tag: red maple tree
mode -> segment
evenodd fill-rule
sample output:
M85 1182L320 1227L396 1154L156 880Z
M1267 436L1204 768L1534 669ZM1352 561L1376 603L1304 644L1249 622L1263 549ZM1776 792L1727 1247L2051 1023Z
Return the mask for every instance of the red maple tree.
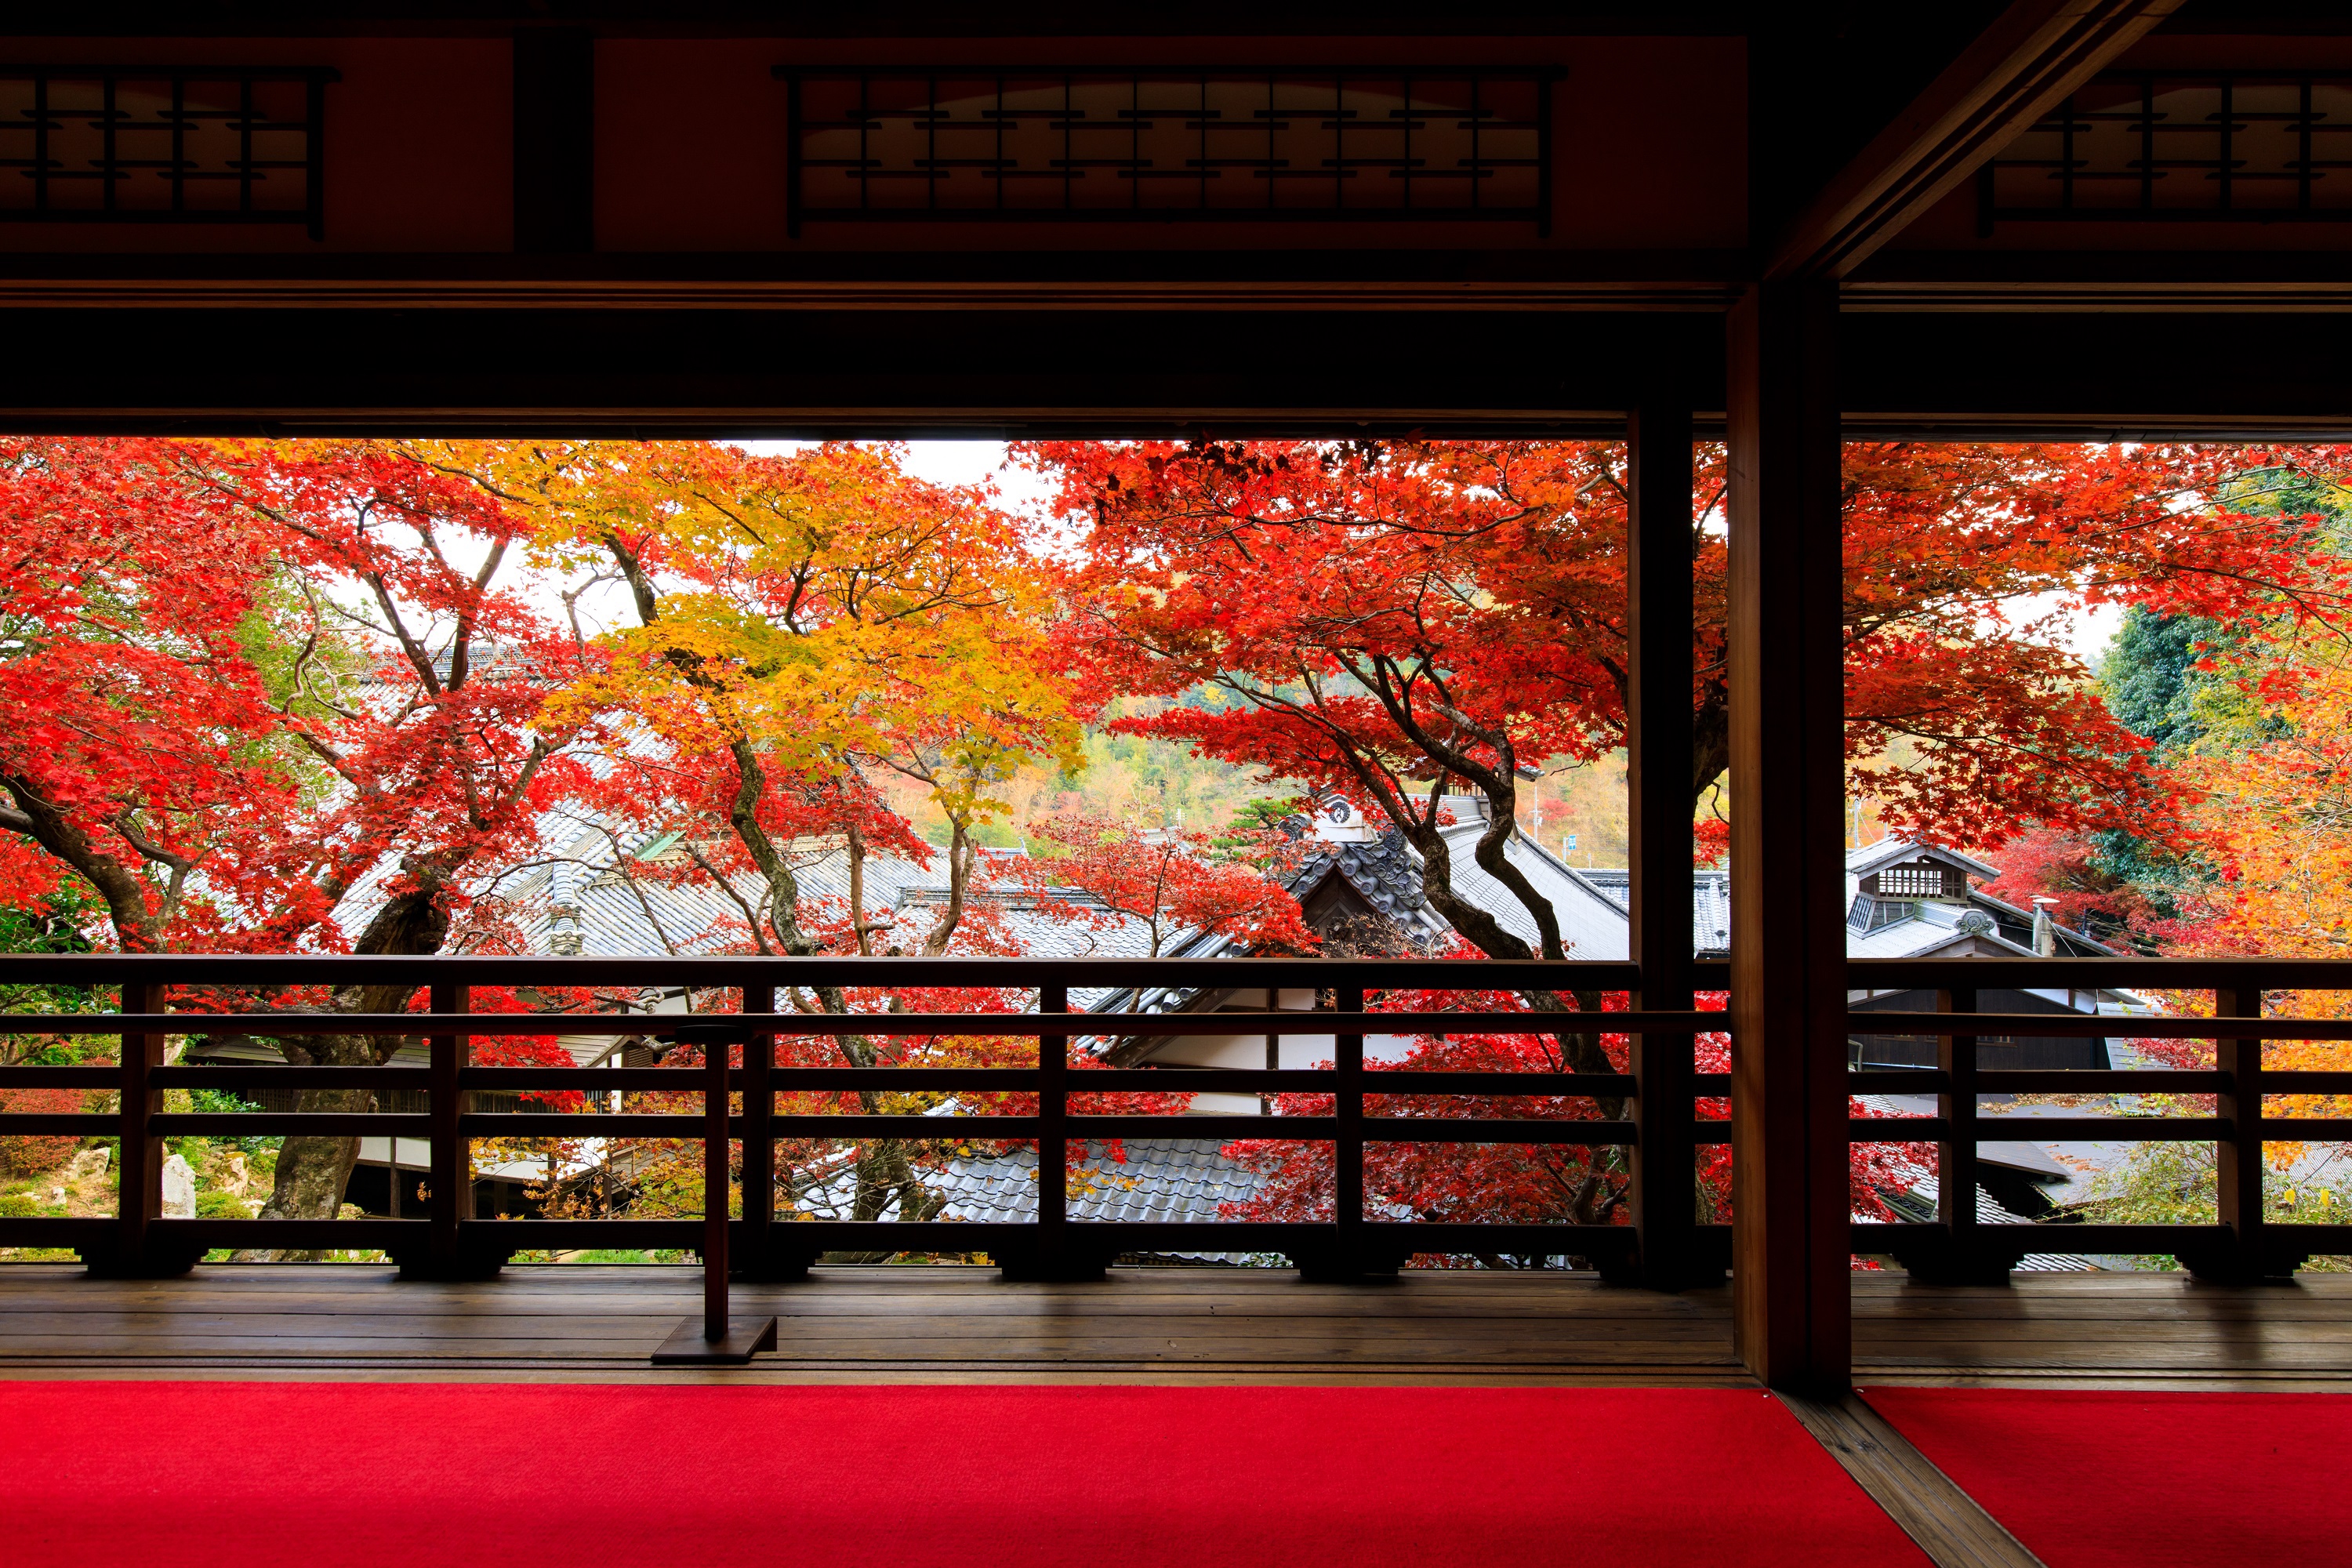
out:
M0 774L12 805L0 818L16 881L74 874L100 894L118 948L429 953L488 936L467 926L478 874L534 849L541 814L577 780L564 753L574 729L545 722L547 694L577 677L584 649L508 583L520 566L518 524L491 499L379 443L224 443L52 440L15 442L0 458L0 511L11 546L13 640L0 658L0 684L40 722L0 737ZM288 1138L265 1215L325 1217L336 1213L358 1148L355 1138ZM350 1064L388 1061L397 1037L287 1037L279 1048L293 1062ZM267 1005L385 1013L412 1005L409 988L375 986L276 996ZM549 1039L524 1036L481 1046L490 1056L568 1062ZM364 1110L370 1090L302 1091L299 1110ZM257 1005L257 999L194 990L170 999L185 1012Z
M1277 830L1252 830L1218 840L1204 833L1173 826L1145 828L1087 812L1034 819L1026 831L1063 852L1030 861L1023 869L1043 896L1040 910L1055 919L1105 931L1137 921L1148 936L1148 956L1160 957L1173 938L1219 938L1257 953L1311 951L1320 940L1304 922L1298 905L1279 877L1300 860L1299 847ZM1093 905L1053 900L1048 890L1056 885L1091 894Z
M1188 698L1118 725L1348 795L1381 812L1422 857L1428 901L1475 951L1491 958L1568 958L1554 910L1507 857L1522 767L1551 758L1593 759L1622 742L1628 678L1623 449L1599 442L1206 442L1029 443L1021 455L1056 484L1061 515L1087 525L1069 579L1066 637L1095 694ZM2050 631L2070 605L2120 600L2231 622L2344 595L2342 570L2306 551L2309 519L2227 511L2213 498L2249 456L2227 448L1869 444L1845 448L1847 738L1851 771L1895 829L1961 846L1997 842L2030 821L2070 828L2171 820L2172 793L2140 741L2114 721ZM1696 634L1691 795L1696 805L1729 763L1721 455L1703 451L1690 539ZM1530 942L1457 889L1440 799L1455 780L1486 795L1492 812L1472 856L1525 910L1538 934ZM1388 1152L1406 1207L1449 1183L1465 1191L1536 1175L1524 1151L1433 1157L1407 1149ZM1574 1215L1607 1211L1608 1160L1564 1148L1545 1155L1546 1204ZM1606 1037L1587 1027L1531 1048L1577 1071L1614 1071ZM1530 992L1526 1002L1541 1011L1598 1013L1607 998ZM1856 1150L1856 1204L1867 1210L1877 1184L1868 1145ZM1619 1107L1576 1097L1560 1109L1612 1117Z

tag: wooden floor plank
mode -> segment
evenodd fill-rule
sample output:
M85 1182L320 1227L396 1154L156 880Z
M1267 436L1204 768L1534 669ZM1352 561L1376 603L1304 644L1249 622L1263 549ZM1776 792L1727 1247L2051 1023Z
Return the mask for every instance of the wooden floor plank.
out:
M2042 1568L2042 1562L1864 1401L1851 1394L1831 1401L1782 1393L1779 1399L1939 1568Z
M779 1351L723 1380L1112 1380L1570 1382L1746 1385L1732 1352L1725 1289L1672 1295L1605 1286L1588 1274L1429 1271L1360 1285L1312 1283L1278 1270L1119 1269L1101 1282L1017 1285L985 1268L821 1268L807 1283L739 1286L735 1308L780 1316ZM699 1275L674 1266L520 1266L488 1282L400 1282L383 1266L205 1267L177 1280L96 1280L70 1264L0 1266L0 1375L220 1374L654 1378L650 1351L699 1304ZM1894 1275L1858 1275L1853 1282L1856 1381L2095 1386L2352 1386L2352 1279L2307 1276L2294 1286L2231 1289L2160 1275L2017 1276L2009 1287L1927 1288Z

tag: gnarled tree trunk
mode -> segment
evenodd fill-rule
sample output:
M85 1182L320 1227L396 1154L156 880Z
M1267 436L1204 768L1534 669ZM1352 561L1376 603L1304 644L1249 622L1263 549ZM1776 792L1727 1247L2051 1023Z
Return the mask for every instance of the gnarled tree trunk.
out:
M358 1137L305 1134L286 1137L279 1152L271 1193L258 1216L267 1219L332 1219L339 1215L361 1145ZM443 879L419 875L416 888L394 897L373 919L355 945L355 952L376 954L429 954L439 951L449 926ZM289 1063L309 1066L379 1066L390 1063L403 1041L400 1036L341 1035L282 1038L280 1047ZM363 985L337 988L330 1006L338 1013L387 1013L404 1010L414 990L407 986ZM362 1113L377 1109L373 1089L308 1089L298 1092L295 1110L302 1113ZM261 1248L236 1252L236 1261L320 1261L325 1257L322 1248Z

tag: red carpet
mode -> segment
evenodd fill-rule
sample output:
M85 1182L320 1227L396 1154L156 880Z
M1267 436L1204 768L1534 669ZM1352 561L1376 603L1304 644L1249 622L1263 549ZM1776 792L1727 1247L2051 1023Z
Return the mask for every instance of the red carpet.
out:
M776 1564L781 1568L1122 1564L1437 1564L1752 1565L1925 1564L1925 1559L1775 1401L1752 1392L1685 1390L905 1387L801 1388L61 1382L0 1384L0 1559L16 1568L139 1563L202 1568L296 1563L358 1568Z
M1866 1400L2052 1568L2168 1568L2172 1565L2300 1565L2352 1562L2352 1395L2298 1394L2148 1394L1893 1388L1866 1390Z

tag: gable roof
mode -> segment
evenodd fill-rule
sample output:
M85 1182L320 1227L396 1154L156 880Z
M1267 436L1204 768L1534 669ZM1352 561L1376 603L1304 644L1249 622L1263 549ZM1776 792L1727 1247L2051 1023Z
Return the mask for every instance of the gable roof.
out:
M1918 843L1899 837L1890 837L1847 851L1844 865L1849 879L1863 878L1885 866L1901 862L1924 860L1937 862L1960 869L1969 876L1990 881L2001 875L2000 868L1969 856L1939 846Z

